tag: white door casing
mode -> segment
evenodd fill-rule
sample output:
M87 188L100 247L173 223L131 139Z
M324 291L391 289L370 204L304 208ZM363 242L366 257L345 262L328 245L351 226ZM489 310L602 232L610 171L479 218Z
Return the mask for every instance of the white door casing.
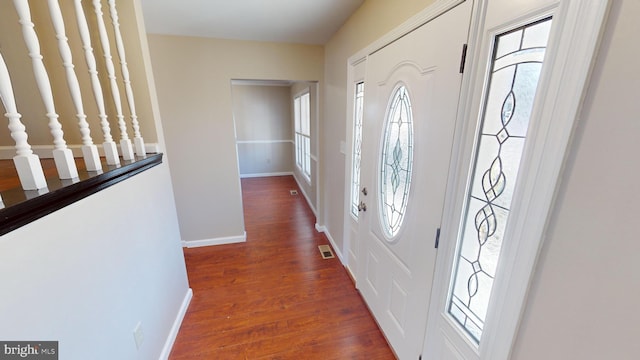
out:
M421 352L427 320L427 313L436 254L434 246L435 234L440 225L451 152L460 87L462 76L459 71L462 46L466 42L472 5L470 0L439 15L420 27L368 56L366 64L362 163L361 168L361 186L368 188L368 196L360 196L368 211L360 213L358 231L357 285L397 356L401 359L417 359ZM413 156L411 182L403 223L397 233L390 237L385 231L381 214L381 160L385 125L390 99L397 89L403 86L407 89L413 116Z
M515 2L508 0L485 0L478 3L473 20L470 48L471 60L464 79L447 195L443 217L440 253L437 260L432 298L429 307L429 318L423 351L423 359L478 359L497 360L508 359L514 342L520 317L524 309L527 292L544 232L565 154L580 104L608 6L607 0L526 0ZM485 101L494 42L497 35L550 16L553 20L549 40L530 118L528 131L520 164L517 184L514 189L512 207L506 226L503 242L483 331L478 345L466 335L447 312L448 300L458 241L462 228L467 190L470 185L476 140Z

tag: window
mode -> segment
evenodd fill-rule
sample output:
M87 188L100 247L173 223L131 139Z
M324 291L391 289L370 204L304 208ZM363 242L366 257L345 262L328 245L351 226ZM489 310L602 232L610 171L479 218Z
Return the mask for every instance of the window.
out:
M294 98L295 133L295 153L296 165L300 170L307 181L311 182L311 165L310 142L310 97L308 91Z
M380 189L379 206L382 223L387 236L391 238L398 234L403 222L408 200L412 172L413 150L413 122L411 106L408 91L404 85L400 85L393 93L386 114L384 137L382 149L379 179Z
M358 209L360 197L360 168L362 144L363 107L364 87L364 82L356 83L355 91L354 114L353 152L352 153L352 164L351 211L352 215L357 218L359 213Z
M463 221L463 229L459 238L453 284L449 291L448 312L475 342L480 342L503 242L510 239L503 239L509 217L512 199L525 142L532 109L545 54L551 23L550 18L497 36L482 122L475 151L476 155L471 185L467 191L465 215Z

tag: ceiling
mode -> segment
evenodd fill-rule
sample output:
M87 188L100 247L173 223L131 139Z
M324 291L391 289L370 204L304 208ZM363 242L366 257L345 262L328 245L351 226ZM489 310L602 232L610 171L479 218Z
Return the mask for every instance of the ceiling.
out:
M232 39L313 44L325 44L331 37L358 8L365 0L141 0L147 33Z

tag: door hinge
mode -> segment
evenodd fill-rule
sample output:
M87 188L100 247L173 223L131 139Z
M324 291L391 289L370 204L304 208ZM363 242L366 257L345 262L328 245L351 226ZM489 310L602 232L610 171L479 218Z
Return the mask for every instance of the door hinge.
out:
M436 250L438 248L439 244L440 234L441 230L439 227L436 231L435 246Z
M459 72L462 74L464 72L466 60L467 48L467 44L463 44L462 48L462 52L461 56Z

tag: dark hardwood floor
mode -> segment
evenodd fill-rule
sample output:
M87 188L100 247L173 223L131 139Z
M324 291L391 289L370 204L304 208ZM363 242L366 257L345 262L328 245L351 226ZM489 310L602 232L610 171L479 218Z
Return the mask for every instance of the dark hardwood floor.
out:
M317 245L329 243L325 236L314 229L314 217L302 194L295 196L290 195L289 190L298 188L292 176L242 179L247 243L184 249L190 285L194 295L170 356L171 360L196 359L395 359L391 351L347 273L337 258L322 260Z

